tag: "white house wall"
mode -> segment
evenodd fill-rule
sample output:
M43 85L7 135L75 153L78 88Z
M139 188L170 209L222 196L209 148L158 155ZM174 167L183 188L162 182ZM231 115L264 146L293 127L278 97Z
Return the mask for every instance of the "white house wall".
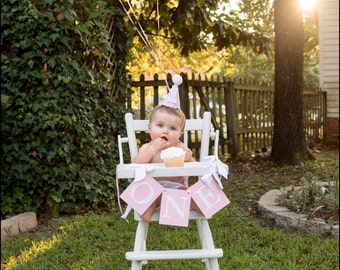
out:
M318 0L319 16L319 44L320 48L319 55L319 69L320 76L319 81L321 90L327 91L327 117L334 118L339 118L339 0Z

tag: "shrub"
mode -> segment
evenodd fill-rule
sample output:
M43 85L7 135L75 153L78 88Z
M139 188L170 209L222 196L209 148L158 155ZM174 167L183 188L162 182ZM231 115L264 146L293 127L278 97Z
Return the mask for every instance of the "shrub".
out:
M2 94L7 98L5 107L1 112L2 121L1 126L2 145L1 150L1 217L8 217L24 211L37 211L51 201L58 204L63 212L78 212L83 209L101 205L111 206L115 203L114 188L115 168L118 158L116 143L117 134L123 131L123 116L126 111L124 102L129 95L125 73L125 55L130 42L119 9L113 6L108 7L104 1L81 0L77 1L52 1L5 0L1 2L1 78ZM108 11L115 15L115 43L110 45L103 21ZM109 54L116 54L116 61L112 63L115 74L110 73L107 66Z

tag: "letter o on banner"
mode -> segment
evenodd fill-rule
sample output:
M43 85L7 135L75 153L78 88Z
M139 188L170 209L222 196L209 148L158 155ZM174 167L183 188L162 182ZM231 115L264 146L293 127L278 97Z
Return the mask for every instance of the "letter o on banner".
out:
M142 215L146 210L159 196L163 191L163 187L154 179L147 173L142 180L138 181L133 181L124 191L121 195L120 198L123 200L133 209L139 214Z
M132 187L130 192L131 197L136 203L145 204L149 202L152 198L154 193L153 189L151 185L144 181L140 181L131 186ZM139 195L146 195L148 196L141 200L139 199L141 198L137 198L136 193ZM149 191L146 190L146 188L149 188ZM141 197L143 196L139 196L137 197ZM136 191L140 190L139 191L139 192Z

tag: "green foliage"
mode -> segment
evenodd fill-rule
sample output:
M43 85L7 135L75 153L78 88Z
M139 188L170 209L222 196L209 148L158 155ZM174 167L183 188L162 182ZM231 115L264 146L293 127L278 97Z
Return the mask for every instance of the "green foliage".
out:
M243 25L239 25L240 20L236 20L228 15L230 11L219 8L222 3L225 7L228 1L206 0L179 0L175 5L173 1L160 1L152 0L150 1L132 1L133 14L136 14L136 19L131 11L132 19L138 27L139 23L152 42L155 37L162 36L169 40L172 45L181 52L181 56L187 56L193 52L202 50L207 48L212 44L219 50L233 46L246 46L253 49L256 53L268 53L273 47L272 40L268 36L261 33L252 32ZM160 15L158 24L158 9ZM126 5L128 11L130 6Z
M224 1L220 2L220 6L212 1L197 1L196 10L205 5L211 4L208 9L194 13L194 9L189 9L184 15L184 8L189 6L190 1L184 0L178 6L178 10L167 1L159 2L160 12L160 29L158 25L155 1L132 2L132 6L137 17L140 21L148 35L152 50L157 56L161 64L157 63L151 56L144 43L138 38L134 38L134 45L129 55L129 69L134 79L138 79L141 73L148 75L176 72L193 73L205 76L217 75L226 77L234 81L252 82L264 85L274 85L274 17L273 1L269 0L237 1L237 7L231 6ZM317 9L313 9L305 19L304 28L305 32L304 53L304 90L310 90L318 89L318 22ZM176 14L177 22L175 25L171 20L176 16L171 16L172 11ZM184 24L187 32L179 26ZM187 25L195 28L188 31ZM175 31L171 26L178 27ZM195 26L190 25L195 20Z
M111 206L115 203L114 189L115 165L119 159L116 144L117 134L123 131L124 100L130 95L126 90L125 61L126 52L130 43L120 10L113 5L108 7L104 1L83 0L79 1L34 1L8 0L1 2L1 79L2 93L7 97L6 107L2 112L1 134L2 138L1 159L1 217L10 216L24 211L37 210L45 205L46 199L51 198L60 205L60 211L71 212L94 207L102 204ZM109 13L116 14L114 26L116 44L110 44L103 20ZM112 69L117 73L111 74L107 67L108 57L111 53L117 56ZM112 95L112 84L116 85L115 96Z

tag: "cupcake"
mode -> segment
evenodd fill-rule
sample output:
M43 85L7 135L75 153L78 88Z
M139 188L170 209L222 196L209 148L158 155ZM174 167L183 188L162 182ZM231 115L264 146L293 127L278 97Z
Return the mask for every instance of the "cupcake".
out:
M184 163L185 153L183 149L178 147L170 147L166 149L162 151L161 150L160 156L162 160L163 160L166 167L183 167L184 165Z

